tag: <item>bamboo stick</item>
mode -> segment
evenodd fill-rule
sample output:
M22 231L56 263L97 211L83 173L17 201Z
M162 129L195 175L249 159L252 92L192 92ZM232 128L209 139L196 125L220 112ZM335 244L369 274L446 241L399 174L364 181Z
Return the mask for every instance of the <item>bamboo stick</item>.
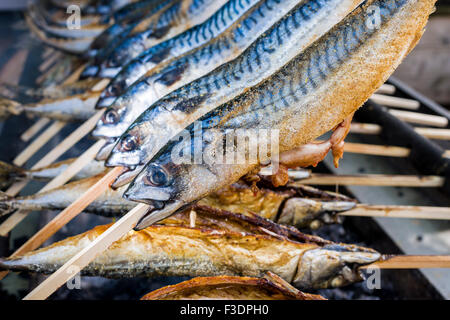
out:
M43 167L53 162L57 159L79 141L91 131L95 126L97 122L103 114L104 110L100 110L88 120L86 121L73 132L57 146L49 153L36 164L37 168Z
M75 176L84 166L95 158L95 156L102 146L105 143L101 140L89 148L86 152L75 161L63 172L57 176L44 186L39 192L43 192L59 187L63 185ZM21 221L28 215L28 212L22 211L18 211L9 217L4 223L0 225L0 236L5 236Z
M433 207L409 206L387 205L376 205L358 204L355 208L345 212L339 213L340 215L345 216L373 217L396 218L424 219L439 220L450 220L450 207Z
M386 106L400 108L410 110L418 110L420 107L420 102L416 100L402 98L389 96L384 95L375 93L370 98L373 102Z
M351 133L366 134L376 135L381 133L382 129L380 125L375 124L365 123L360 123L352 122L350 131Z
M27 58L29 54L29 49L21 49L16 52L13 56L4 66L0 71L0 81L5 82L12 84L18 84L24 69Z
M76 175L86 164L94 159L97 153L103 145L104 141L99 141L85 152L85 153L69 166L66 170L51 181L43 188L38 192L44 192L63 185ZM27 211L18 211L9 217L0 227L0 236L5 236L30 213ZM12 257L25 253L29 250L35 249L46 241L44 233L43 235L41 231L41 235L39 239L43 239L41 244L38 240L36 235L25 243L22 247L11 256ZM0 280L4 278L9 272L0 272ZM33 239L34 246L32 247L29 242Z
M87 64L83 64L74 71L62 84L65 85L72 84L78 80L81 74L85 68Z
M419 134L425 137L430 139L443 140L450 140L450 129L432 128L417 127L413 129ZM377 135L381 133L382 127L376 124L364 123L358 123L354 122L351 126L350 133Z
M439 127L447 127L448 123L448 119L444 117L440 116L426 114L400 110L389 110L389 113L406 122L417 124L432 126Z
M57 52L57 50L54 54L50 55L47 59L42 62L38 68L41 73L44 72L56 62L61 56L60 52Z
M74 269L81 270L116 241L128 233L139 221L148 210L148 206L144 204L138 204L138 205L115 223L107 230L98 237L90 244L66 263L54 273L45 280L24 298L24 300L43 300L47 298L65 283L76 275L72 272Z
M50 140L60 131L63 129L66 124L65 122L56 121L48 128L37 138L29 145L13 160L13 164L20 166L24 165L34 154L38 151Z
M396 91L396 87L392 85L388 84L383 84L376 92L376 93L381 94L394 94Z
M36 164L31 169L37 169L43 167L52 163L55 161L70 148L86 135L86 134L92 130L98 120L102 116L103 111L102 110L97 113L91 118L78 128L42 159ZM19 212L15 213L0 225L0 230L4 230L7 229L11 230L11 226L17 225L25 216ZM17 195L29 182L25 180L16 183L11 186L6 192L8 195L13 196Z
M384 255L383 258L376 262L365 266L360 267L360 269L365 269L373 267L377 267L383 269L410 269L433 268L450 268L450 255L403 255L392 256Z
M415 131L425 137L430 138L428 139L445 140L450 140L450 129L446 129L426 128L415 128Z
M45 226L40 230L15 252L14 255L21 255L39 247L47 240L65 225L68 223L86 208L90 203L104 192L112 184L119 174L123 172L123 168L118 167L111 170L110 172L100 179L86 192L86 196L83 195L64 210L61 212Z
M345 185L368 186L413 187L441 187L444 185L445 179L439 176L425 176L393 175L372 174L362 175L343 175L321 174L311 174L311 177L303 180L299 180L299 183L313 185Z
M40 118L39 120L23 133L20 137L21 140L25 142L27 142L30 140L49 123L50 123L50 119L46 118Z

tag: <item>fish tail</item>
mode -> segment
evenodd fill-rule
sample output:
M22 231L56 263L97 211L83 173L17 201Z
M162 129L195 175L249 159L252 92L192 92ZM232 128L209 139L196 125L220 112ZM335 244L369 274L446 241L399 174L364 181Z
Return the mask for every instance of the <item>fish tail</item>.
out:
M0 162L0 187L3 188L10 186L13 182L27 178L27 172L26 170L14 165L1 161Z
M13 212L15 209L12 204L12 201L10 201L14 198L10 196L5 193L0 191L0 217L5 216Z
M5 119L7 118L11 115L19 115L23 110L23 106L19 103L13 100L5 98L0 98L0 119Z

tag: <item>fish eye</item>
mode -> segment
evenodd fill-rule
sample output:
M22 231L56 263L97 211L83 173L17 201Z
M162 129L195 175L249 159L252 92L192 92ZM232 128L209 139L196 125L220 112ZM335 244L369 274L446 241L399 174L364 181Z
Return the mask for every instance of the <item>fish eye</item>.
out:
M122 82L116 82L109 86L108 91L109 96L116 96L120 95L120 91L122 86Z
M131 134L129 134L125 136L121 144L121 151L125 151L126 152L136 149L137 145L138 145L138 141L137 137Z
M104 115L103 118L103 122L106 124L111 124L116 123L119 119L119 115L117 111L113 109L109 109Z
M167 172L165 170L158 166L152 165L149 169L149 171L147 175L143 179L145 184L148 185L152 186L159 187L167 186L170 182L169 176Z

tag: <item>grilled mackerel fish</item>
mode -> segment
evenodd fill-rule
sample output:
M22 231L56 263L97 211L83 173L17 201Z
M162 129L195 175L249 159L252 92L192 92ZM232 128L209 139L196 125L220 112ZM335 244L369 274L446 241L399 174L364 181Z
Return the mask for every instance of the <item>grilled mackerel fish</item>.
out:
M138 166L134 172L138 172L156 153L167 142L188 125L206 113L268 79L274 72L278 71L292 59L298 55L341 20L362 1L310 0L312 1L302 1L282 19L272 27L236 59L224 65L203 77L169 94L152 105L129 127L119 140L107 161L107 166ZM122 118L124 123L118 122L116 128L125 129L129 122L129 116L133 111L124 110L125 114ZM158 92L165 86L159 86Z
M83 275L117 278L145 276L216 276L220 275L262 277L268 272L272 272L301 290L320 288L338 287L362 280L362 275L358 268L363 265L372 263L380 259L380 254L374 250L353 245L339 244L301 233L295 229L282 226L261 218L266 222L262 225L255 221L236 215L219 214L208 220L201 219L199 227L194 219L190 219L190 225L155 225L140 231L131 231L101 254L82 271ZM69 238L16 258L0 260L0 269L46 273L52 273L89 244L110 227L106 225L97 227L85 233Z
M306 228L317 229L323 224L336 223L340 221L336 213L349 210L357 206L355 201L342 195L318 190L314 188L305 186L274 188L258 187L258 191L243 182L227 187L200 200L192 209L199 212L197 216L211 215L208 213L230 212L230 214L241 214L252 218L256 216L299 228ZM58 188L28 196L15 197L15 198L0 194L0 217L16 210L34 211L55 210L63 210L95 184L105 173L99 175L72 182ZM136 205L132 202L124 200L121 196L126 187L115 190L109 190L96 199L85 209L85 213L91 213L107 217L120 217ZM44 178L44 174L50 174L53 170L58 172L59 168L49 169L44 172L28 173L29 174L39 174L39 177ZM179 220L185 221L183 214L174 216ZM61 167L67 165L62 163ZM98 168L90 168L94 170Z
M146 294L141 300L327 300L319 295L306 294L293 287L277 276L270 273L263 278L235 277L229 276L207 277L196 278L174 285L164 287Z
M282 153L309 143L329 130L336 127L355 112L392 73L402 60L414 47L421 37L429 15L434 9L435 0L368 0L318 41L265 82L207 114L196 123L192 124L158 153L135 179L124 195L127 199L150 204L150 214L143 218L137 229L143 228L163 218L219 189L236 181L241 177L269 163L274 154L261 155L254 161L246 161L242 164L223 164L224 135L234 135L241 130L271 129L279 132L278 151ZM379 9L379 24L376 28L368 22L368 16L375 6ZM195 154L201 154L203 160L194 162L188 155L193 149ZM183 153L187 161L179 161L172 156ZM247 148L244 153L245 159L251 159Z

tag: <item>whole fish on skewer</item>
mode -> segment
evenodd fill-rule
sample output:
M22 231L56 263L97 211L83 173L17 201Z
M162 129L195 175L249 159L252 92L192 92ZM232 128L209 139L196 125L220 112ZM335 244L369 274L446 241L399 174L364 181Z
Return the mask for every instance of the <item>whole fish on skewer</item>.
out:
M286 1L286 9L279 12L275 9L283 7L276 1L247 0L243 1L231 0L222 7L203 23L188 30L175 37L161 43L145 51L126 65L122 69L103 92L97 104L97 109L109 106L133 84L148 72L152 71L153 74L165 74L161 66L166 66L168 62L184 55L193 55L193 50L212 51L210 48L218 37L233 37L236 28L243 28L247 26L260 34L265 30L264 26L259 27L258 23L263 16L268 20L265 26L270 26L272 21L276 21L276 17L282 17L282 13L287 13L292 1ZM240 42L251 35L250 29L239 32ZM172 64L164 70L171 70L174 78L178 78ZM203 64L204 74L213 69ZM226 55L222 55L222 64L229 60ZM151 104L151 96L146 101L147 106ZM239 50L229 50L235 52L235 56L239 55ZM275 16L270 15L270 20L265 12L270 12ZM191 58L191 64L197 61ZM169 78L162 75L160 79ZM254 23L255 27L251 27L250 23Z
M197 227L161 225L149 227L140 231L131 231L98 256L95 260L80 272L85 275L117 278L143 276L220 276L218 275L261 277L268 272L274 273L301 290L343 286L363 279L358 267L378 261L382 256L374 250L357 246L330 242L319 238L301 234L286 236L275 228L269 230L258 227L248 221L234 224L225 219L220 221L220 229L216 228L217 222L211 229L205 226ZM52 273L104 232L110 226L98 226L90 231L55 243L45 248L14 258L0 260L0 269L46 273ZM236 225L240 227L240 232L232 231Z
M435 1L411 0L378 0L367 1L323 37L265 82L211 112L187 128L181 135L181 142L175 140L166 145L152 160L135 179L124 195L127 199L150 204L150 213L143 217L136 229L141 229L172 214L178 210L235 181L263 165L268 165L276 153L259 154L255 160L228 164L223 159L225 135L237 136L236 130L277 130L279 140L271 145L271 150L274 144L281 153L306 145L332 128L342 131L344 136L348 131L348 120L352 115L391 74L404 58L416 45L422 34L429 15L433 11ZM379 24L376 28L367 22L369 9L379 7ZM332 145L335 158L342 156L343 140L336 140L336 145ZM248 148L243 151L244 159L251 159ZM192 161L192 151L203 158ZM183 154L183 161L178 161L174 155ZM347 126L339 126L343 121ZM317 159L311 156L312 160L316 163Z
M342 195L328 192L320 192L316 189L304 186L290 187L279 189L260 187L256 190L244 183L238 183L220 190L199 201L192 209L200 212L199 216L206 212L212 212L216 215L223 211L233 214L240 214L251 217L258 216L287 225L292 225L298 228L308 228L317 229L323 224L338 223L340 220L336 213L350 210L356 206L355 201ZM4 195L0 199L0 216L10 213L16 210L31 211L56 210L63 210L96 183L103 173L69 183L64 186L29 196L11 197ZM109 190L90 204L84 211L90 213L108 217L120 217L136 205L132 202L123 199L122 194L127 187L122 187L116 190ZM45 175L50 175L60 171L68 163L38 172L17 172L15 176L33 176L37 179L46 179ZM86 168L78 175L87 173L96 169L102 169L97 167L91 168Z
M25 180L49 181L62 173L72 164L78 159L76 158L71 158L66 160L60 161L38 169L28 170L0 161L0 188L5 188L10 186L13 182ZM71 180L79 180L103 173L105 170L104 163L100 161L92 161L82 168Z
M318 295L312 295L301 292L279 277L271 273L269 273L262 278L236 277L229 276L207 277L196 278L174 285L164 287L146 294L141 300L212 300L216 299L223 300L326 300Z
M107 161L107 166L138 166L133 173L129 172L116 182L114 186L120 186L138 173L142 168L168 140L196 119L267 79L324 34L356 7L361 1L329 1L302 1L284 17L247 49L242 55L205 76L169 94L155 103L139 116L120 138ZM178 83L167 86L163 83L158 83L158 77L155 73L152 80L154 85L148 86L149 78L135 85L105 112L104 118L100 120L94 134L106 136L110 138L121 133L146 105L135 99L132 103L124 103L132 97L129 93L141 87L148 88L144 96L154 95L155 88L164 93ZM181 83L192 77L190 62L182 76ZM115 122L109 120L111 114L117 114ZM202 65L194 64L195 69L200 69ZM194 56L194 61L199 59ZM216 54L221 55L220 51Z
M146 22L144 27L142 22L136 26L133 32L108 54L106 60L102 60L100 65L88 66L82 74L82 77L93 76L110 78L115 76L120 70L123 65L135 58L144 51L193 27L204 22L206 20L225 4L227 0L189 0L181 1L175 1L161 12L153 16Z

